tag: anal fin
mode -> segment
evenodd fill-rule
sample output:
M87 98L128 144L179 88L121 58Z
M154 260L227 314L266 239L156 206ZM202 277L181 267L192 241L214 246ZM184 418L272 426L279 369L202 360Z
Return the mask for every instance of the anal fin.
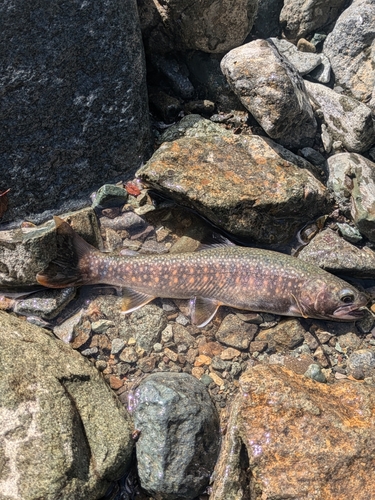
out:
M195 297L190 300L190 310L192 323L199 327L204 327L212 320L221 304L221 303L212 299L201 297Z
M139 292L129 288L122 288L122 298L123 296L121 311L122 313L127 314L132 312L140 308L148 303L156 297L142 292Z

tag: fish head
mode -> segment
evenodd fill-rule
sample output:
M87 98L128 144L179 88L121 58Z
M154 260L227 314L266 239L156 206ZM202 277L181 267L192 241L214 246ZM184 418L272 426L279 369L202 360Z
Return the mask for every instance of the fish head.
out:
M325 280L320 278L308 281L305 285L298 297L295 297L296 305L302 316L321 319L331 319L337 321L355 321L364 316L366 307L369 300L368 296L344 281L335 277L331 280Z

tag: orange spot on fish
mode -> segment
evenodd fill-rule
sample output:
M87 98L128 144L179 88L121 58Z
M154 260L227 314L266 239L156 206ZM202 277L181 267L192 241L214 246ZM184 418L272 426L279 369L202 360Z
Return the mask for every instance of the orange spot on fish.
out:
M195 278L193 277L192 276L189 280L189 283L192 284L195 282Z

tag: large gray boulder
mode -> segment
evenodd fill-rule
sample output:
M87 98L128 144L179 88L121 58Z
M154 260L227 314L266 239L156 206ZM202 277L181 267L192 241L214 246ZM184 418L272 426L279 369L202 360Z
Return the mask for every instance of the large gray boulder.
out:
M62 342L53 338L47 331L0 311L0 464L0 498L16 500L73 500L94 500L102 497L112 481L118 479L126 470L129 464L133 445L130 420L125 410L118 402L98 371L77 352Z
M143 49L136 5L136 1L106 0L78 2L11 0L0 4L1 31L0 36L0 86L2 90L0 106L0 192L9 188L9 207L0 222L7 222L51 209L62 211L74 208L88 201L87 194L107 180L119 178L138 168L149 145L149 126Z

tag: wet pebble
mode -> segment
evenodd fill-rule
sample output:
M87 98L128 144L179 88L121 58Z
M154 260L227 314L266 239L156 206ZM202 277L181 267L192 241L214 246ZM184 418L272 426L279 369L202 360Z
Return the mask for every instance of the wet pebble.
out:
M328 381L327 380L319 364L310 364L308 368L304 374L305 376L314 380L321 383L325 383Z

